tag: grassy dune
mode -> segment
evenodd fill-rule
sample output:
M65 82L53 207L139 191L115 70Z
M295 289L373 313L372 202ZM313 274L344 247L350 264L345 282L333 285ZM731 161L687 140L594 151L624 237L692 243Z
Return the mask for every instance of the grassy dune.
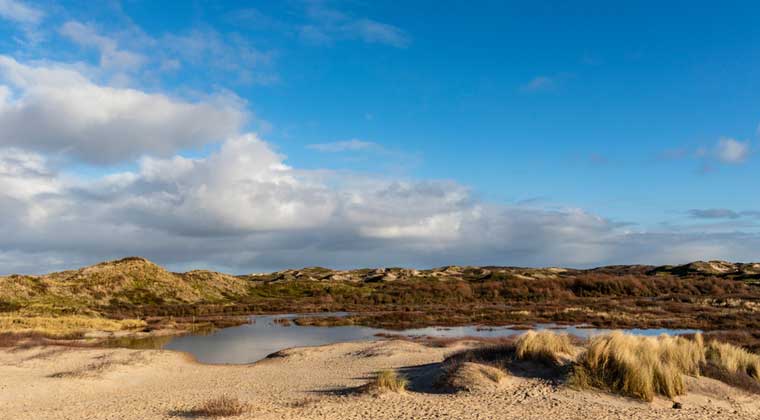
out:
M469 350L452 355L444 363L444 374L454 374L463 364L475 362L497 367L507 371L517 363L529 361L550 362L557 367L555 374L565 380L569 386L579 389L594 388L650 402L656 395L672 398L687 393L685 376L709 376L752 392L760 392L760 356L730 344L713 341L707 344L699 333L692 339L662 335L658 337L636 336L619 332L593 337L580 346L574 346L568 337L548 331L536 332L530 331L517 338L514 342ZM446 378L442 378L441 383L451 382Z

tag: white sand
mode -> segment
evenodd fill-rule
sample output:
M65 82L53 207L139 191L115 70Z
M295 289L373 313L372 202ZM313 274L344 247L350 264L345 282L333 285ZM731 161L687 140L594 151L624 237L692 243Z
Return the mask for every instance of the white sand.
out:
M168 351L112 349L77 349L58 347L0 350L0 419L188 419L188 411L210 398L225 394L250 403L252 409L240 419L520 419L695 419L760 419L760 399L706 378L689 379L690 393L680 399L684 409L673 409L669 400L657 400L650 404L595 392L578 392L538 379L509 376L498 389L468 393L442 394L427 390L377 396L351 393L351 389L365 384L377 370L389 368L411 368L412 376L422 376L414 383L425 383L425 378L436 370L436 366L453 348L431 348L405 341L379 341L375 342L342 343L326 346L286 350L280 357L245 366L199 365L184 354Z

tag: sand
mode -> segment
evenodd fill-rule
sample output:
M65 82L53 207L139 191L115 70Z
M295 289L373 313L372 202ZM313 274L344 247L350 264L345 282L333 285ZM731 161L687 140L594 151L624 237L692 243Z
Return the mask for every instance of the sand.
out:
M237 419L390 419L394 420L413 419L689 419L760 419L760 399L706 378L688 378L690 393L677 399L683 404L683 409L673 409L671 400L658 399L649 404L598 392L574 391L552 381L528 377L507 376L498 385L470 392L444 393L429 386L438 369L437 363L456 348L433 348L406 341L375 341L332 344L327 346L290 349L255 364L231 366L198 364L185 354L159 350L87 349L50 346L0 350L0 419L171 419L194 418L191 410L209 399L221 395L233 396L250 404L250 410ZM412 389L402 394L370 395L356 392L375 372L388 368L400 369L412 378Z

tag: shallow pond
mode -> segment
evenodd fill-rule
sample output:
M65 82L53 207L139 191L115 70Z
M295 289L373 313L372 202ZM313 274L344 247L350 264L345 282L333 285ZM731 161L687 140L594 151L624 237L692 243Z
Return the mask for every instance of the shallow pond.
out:
M252 316L250 324L216 330L210 333L203 333L171 337L161 337L139 340L124 341L116 344L120 346L135 348L160 348L191 353L199 362L217 364L241 364L254 362L280 350L293 347L314 346L339 342L375 339L378 334L394 334L410 336L451 337L503 337L521 334L525 332L524 328L469 326L447 327L432 327L402 330L389 330L359 326L345 326L323 327L288 325L278 320L295 318L308 315L335 316L346 315L341 313L323 314L293 314ZM572 326L560 326L553 324L537 324L534 328L538 330L549 329L581 337L608 332L610 330ZM636 335L685 334L694 333L698 330L640 329L625 330Z

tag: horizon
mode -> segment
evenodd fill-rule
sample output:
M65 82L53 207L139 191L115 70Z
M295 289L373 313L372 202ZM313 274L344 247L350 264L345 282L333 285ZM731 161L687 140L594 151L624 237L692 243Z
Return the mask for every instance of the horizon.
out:
M263 3L109 1L96 8L84 1L0 0L0 274L42 274L138 255L176 272L200 267L227 273L260 273L317 266L340 270L373 267L503 266L585 268L615 265L675 265L698 261L760 261L760 207L758 153L760 146L759 34L755 21L760 5L748 1L717 7L698 2L687 7L646 1L623 6L595 0L581 7L557 1L458 3L411 2L404 8L390 2L321 1L315 0Z
M247 272L224 272L205 267L190 267L179 271L170 269L145 257L135 256L129 256L110 260L105 260L84 266L66 267L56 271L40 273L0 273L0 276L26 275L39 276L67 271L74 271L104 264L111 264L138 259L155 265L169 272L176 273L185 273L193 271L208 271L235 276L255 275L264 275L286 271L297 271L313 269L324 269L338 272L368 270L390 270L395 269L421 271L432 271L446 269L450 267L475 268L514 269L539 270L559 269L564 270L576 270L581 271L612 267L633 267L637 266L659 268L665 268L685 266L700 263L725 263L735 265L758 265L758 262L746 261L704 260L697 260L679 264L652 265L648 264L618 264L587 267L555 266L516 266L488 264L479 266L465 265L452 265L421 267L405 266L372 266L342 269L320 266L313 266L291 267L273 271Z

